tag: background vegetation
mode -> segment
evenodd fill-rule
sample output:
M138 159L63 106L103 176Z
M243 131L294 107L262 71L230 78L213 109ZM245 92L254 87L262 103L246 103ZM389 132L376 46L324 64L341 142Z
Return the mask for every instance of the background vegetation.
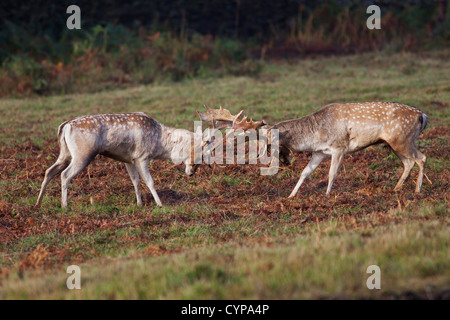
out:
M209 78L226 75L258 75L265 60L290 59L307 56L355 53L383 49L394 51L413 51L448 46L450 26L446 17L447 1L420 0L408 1L353 1L349 0L311 1L292 0L272 1L228 0L198 1L139 1L127 2L104 0L93 3L89 1L24 1L0 4L0 96L22 96L96 91L105 89L196 77ZM366 8L371 4L378 4L382 11L382 31L368 30ZM70 30L66 29L67 7L76 3L81 9L82 30Z

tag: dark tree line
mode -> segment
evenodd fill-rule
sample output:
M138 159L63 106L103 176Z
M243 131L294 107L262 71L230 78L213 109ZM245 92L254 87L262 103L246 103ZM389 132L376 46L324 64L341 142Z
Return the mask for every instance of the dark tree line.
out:
M82 28L89 28L96 25L120 24L130 28L136 28L140 26L164 28L174 32L194 32L205 34L244 38L265 35L277 30L282 31L288 31L293 20L304 19L318 7L328 4L332 11L338 12L343 6L348 6L350 10L374 4L379 5L383 11L402 12L405 8L413 6L422 9L425 15L419 18L424 20L429 13L439 10L439 14L427 18L445 20L447 0L410 0L406 1L382 0L377 1L335 0L310 1L304 0L157 0L147 1L143 0L129 1L107 0L61 0L57 1L39 0L29 1L0 1L0 28L8 21L36 35L46 35L58 38L65 28L67 16L66 9L70 4L76 4L81 8Z

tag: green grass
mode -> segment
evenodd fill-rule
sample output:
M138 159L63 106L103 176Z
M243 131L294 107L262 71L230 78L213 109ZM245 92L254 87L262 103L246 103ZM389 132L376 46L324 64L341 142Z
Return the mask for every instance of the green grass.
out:
M266 63L258 77L225 77L218 79L191 79L178 82L85 94L0 100L0 299L45 299L49 298L80 299L134 298L151 299L276 299L349 298L402 298L411 293L419 298L439 298L450 285L450 251L449 188L450 64L447 50L414 54L371 53L351 56L310 59L281 63ZM56 133L58 125L65 120L84 114L143 111L166 125L192 129L196 114L203 104L228 107L234 112L244 109L249 117L271 123L308 114L330 102L355 102L370 100L397 101L418 107L429 115L429 125L419 140L419 148L428 156L426 173L432 184L424 178L423 193L413 196L416 167L401 193L391 192L402 171L400 160L388 150L376 146L345 157L330 198L324 197L329 161L325 161L305 183L295 199L287 199L309 157L305 154L296 155L291 166L280 170L277 175L261 177L256 166L230 166L212 169L203 166L193 178L185 177L180 167L167 162L151 161L150 169L164 206L157 207L146 187L141 183L145 207L137 207L131 183L122 164L100 158L71 182L69 189L69 209L60 209L60 182L56 177L50 184L40 209L33 208L45 170L55 161L58 152ZM67 290L65 269L73 263L82 268L82 290L76 292ZM382 289L371 291L366 288L366 268L372 264L380 265L382 275Z
M82 275L82 289L78 292L67 290L64 286L67 275L62 268L44 272L35 272L20 278L14 275L4 282L1 298L70 299L74 298L89 299L231 299L238 297L244 299L293 299L330 298L389 298L402 297L405 291L417 291L417 295L425 298L424 287L431 294L436 294L450 285L449 278L448 258L449 250L448 243L449 223L441 224L434 222L404 224L381 227L376 230L371 228L355 231L338 231L340 223L330 224L329 229L319 230L308 229L304 235L286 238L276 243L262 243L251 245L226 244L196 248L175 254L161 255L150 258L137 256L130 260L112 256L81 265ZM373 263L381 267L381 290L370 291L365 285L368 276L365 269Z

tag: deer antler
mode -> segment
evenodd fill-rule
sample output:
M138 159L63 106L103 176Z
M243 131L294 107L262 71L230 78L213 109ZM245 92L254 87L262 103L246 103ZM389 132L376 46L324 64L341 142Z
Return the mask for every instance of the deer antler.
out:
M255 129L255 130L266 124L264 120L262 121L253 121L252 118L249 122L247 119L247 116L243 116L245 117L240 121L238 121L237 117L234 121L233 120L232 127L234 130L238 130L240 129L244 130Z
M218 109L213 109L204 104L206 112L204 113L197 111L197 113L202 121L211 121L213 129L224 129L229 128L234 129L226 134L225 139L227 139L234 134L234 131L243 129L241 130L245 131L251 129L256 130L263 126L268 124L264 120L258 121L248 120L247 116L244 116L242 120L239 120L240 115L243 113L243 109L236 115L232 115L230 111L221 107ZM214 144L212 149L215 150L223 141L219 141ZM212 137L210 143L213 143L213 139Z
M209 107L206 105L204 105L206 112L204 113L197 111L196 111L202 121L223 121L232 122L236 120L242 114L243 110L242 110L236 115L232 115L230 111L221 107L221 105L219 109L213 109Z
M239 118L243 112L243 109L236 115L232 115L230 111L221 107L218 109L213 109L204 104L206 112L204 113L196 111L202 121L211 121L215 129L231 128L235 130L243 129L241 130L255 129L255 130L266 124L265 121L254 121L252 120L248 121L246 116L241 120L239 122Z

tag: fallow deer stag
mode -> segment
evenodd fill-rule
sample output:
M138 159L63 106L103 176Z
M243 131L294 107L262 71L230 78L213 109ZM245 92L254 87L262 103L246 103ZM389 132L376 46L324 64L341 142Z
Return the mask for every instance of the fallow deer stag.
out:
M404 171L393 191L399 191L415 163L417 163L419 171L415 190L416 194L420 192L423 179L426 156L417 150L415 143L418 136L427 126L427 118L426 114L415 108L398 103L374 102L366 102L364 103L330 104L323 107L313 114L296 119L284 121L269 127L269 130L277 129L279 133L279 154L281 162L289 162L289 153L307 151L312 152L312 158L308 164L302 172L299 180L289 197L294 197L305 179L312 174L324 159L331 156L328 185L325 195L330 195L333 183L345 154L357 151L378 143L387 143L403 163Z
M183 162L186 166L185 171L187 175L192 175L198 166L194 158L194 133L187 130L170 128L159 123L144 113L127 113L125 114L107 114L82 116L62 123L58 129L58 140L60 151L58 159L46 172L37 201L35 206L40 206L44 193L49 182L54 176L62 172L61 176L62 188L62 207L67 207L67 193L68 185L74 176L86 167L94 158L98 154L123 162L132 181L135 191L138 205L143 205L139 188L139 175L143 180L150 190L157 204L162 205L155 188L153 180L148 168L149 159L170 159L175 163ZM197 137L198 141L203 141L202 137Z

